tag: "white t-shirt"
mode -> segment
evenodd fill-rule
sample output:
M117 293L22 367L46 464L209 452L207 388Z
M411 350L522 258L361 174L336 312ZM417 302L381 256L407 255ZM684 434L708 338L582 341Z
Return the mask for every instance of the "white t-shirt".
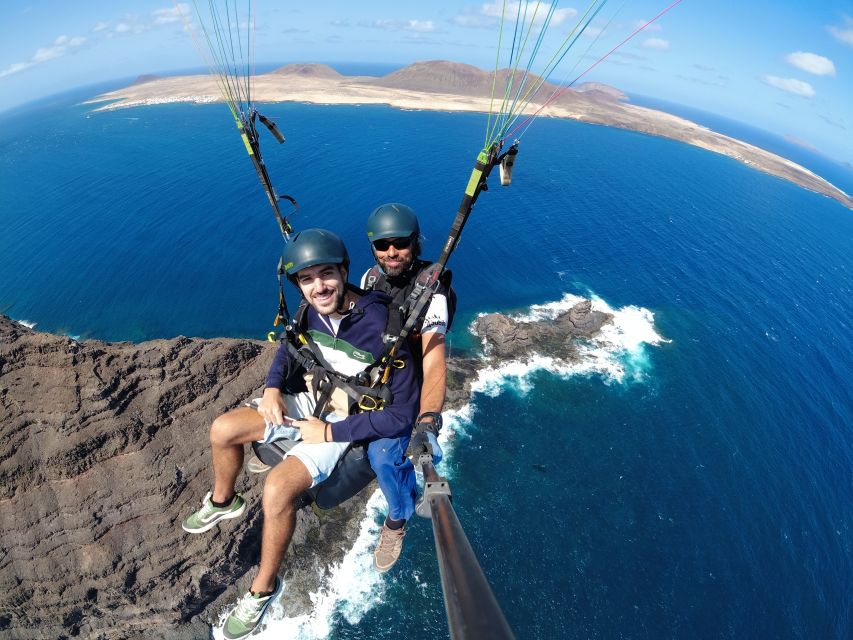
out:
M436 333L443 335L447 334L448 318L448 313L447 300L445 294L437 293L432 296L426 313L423 320L421 334ZM362 276L359 287L364 288L369 270Z

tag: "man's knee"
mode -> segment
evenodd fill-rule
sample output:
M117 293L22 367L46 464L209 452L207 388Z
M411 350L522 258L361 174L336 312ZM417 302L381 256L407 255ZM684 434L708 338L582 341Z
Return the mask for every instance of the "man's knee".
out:
M262 503L265 516L269 517L283 514L294 510L303 492L310 488L312 480L310 474L304 464L295 457L288 457L271 471L266 480L263 492Z
M225 446L233 444L232 439L233 437L232 422L229 418L228 414L223 414L216 418L213 422L210 429L210 440L212 446Z
M212 446L228 446L247 443L262 437L263 420L255 410L242 407L221 415L213 421L210 431L210 441Z
M395 469L400 467L405 461L405 447L408 443L408 438L384 438L371 442L368 447L368 458L372 468L379 475L381 469Z

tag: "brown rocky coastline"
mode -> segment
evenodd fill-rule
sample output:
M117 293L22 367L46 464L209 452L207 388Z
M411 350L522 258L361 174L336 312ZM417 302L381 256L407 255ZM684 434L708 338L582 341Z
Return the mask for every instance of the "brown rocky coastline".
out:
M248 586L257 557L261 526L260 497L263 477L245 473L238 482L250 505L245 518L227 522L204 535L190 536L179 525L210 487L207 429L212 419L257 392L272 359L276 345L252 340L175 338L141 343L86 341L35 331L0 315L0 541L0 638L29 639L82 637L106 640L158 637L207 638L222 609ZM333 511L303 509L286 563L288 591L286 614L295 615L310 610L310 593L331 564L343 558L363 516L369 490ZM560 350L559 357L573 358L572 339L594 335L610 318L582 302L558 318L545 323L522 323L494 313L479 319L475 330L488 344L491 358L516 358L537 349ZM489 358L474 356L450 361L449 406L458 407L470 400L470 381Z

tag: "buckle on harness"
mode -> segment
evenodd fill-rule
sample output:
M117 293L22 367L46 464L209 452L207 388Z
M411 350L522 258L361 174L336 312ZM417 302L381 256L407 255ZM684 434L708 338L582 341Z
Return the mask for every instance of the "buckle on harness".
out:
M358 407L364 411L370 411L383 410L385 402L382 399L364 394L358 402Z
M405 368L406 364L403 359L392 359L385 355L380 361L380 367L384 369L394 368L397 369L401 369Z

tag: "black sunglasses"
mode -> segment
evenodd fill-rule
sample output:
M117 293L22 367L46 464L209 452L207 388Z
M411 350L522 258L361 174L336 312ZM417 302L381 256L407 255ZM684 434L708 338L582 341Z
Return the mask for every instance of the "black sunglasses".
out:
M407 237L403 238L397 238L381 239L377 240L372 243L375 249L379 251L387 251L392 246L398 250L403 250L409 248L413 241L413 237Z

